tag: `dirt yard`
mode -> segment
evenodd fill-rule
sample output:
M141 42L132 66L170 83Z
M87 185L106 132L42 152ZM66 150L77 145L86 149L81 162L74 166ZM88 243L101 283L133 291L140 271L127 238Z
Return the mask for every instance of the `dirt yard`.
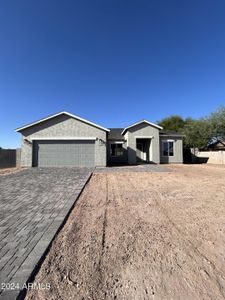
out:
M0 168L0 176L6 175L9 174L18 172L22 170L22 168L14 167L10 168Z
M26 299L97 299L120 299L124 300L143 299L225 299L225 168L220 166L174 165L169 168L173 171L166 173L132 173L94 174L91 180L83 192L63 229L54 242L40 270L35 279L36 283L51 284L51 290L30 291Z

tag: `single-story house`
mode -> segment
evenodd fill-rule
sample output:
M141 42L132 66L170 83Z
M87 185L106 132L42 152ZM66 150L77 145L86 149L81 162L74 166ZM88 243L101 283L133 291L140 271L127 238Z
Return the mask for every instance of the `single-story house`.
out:
M21 156L21 166L26 167L57 167L68 166L85 167L104 166L112 164L165 163L183 163L183 153L182 134L164 132L162 127L145 120L140 121L124 128L106 128L84 119L67 112L63 111L27 125L21 127L15 130L21 133L22 137Z
M210 143L207 148L208 148L209 151L225 151L225 139L223 138L217 138L217 139Z

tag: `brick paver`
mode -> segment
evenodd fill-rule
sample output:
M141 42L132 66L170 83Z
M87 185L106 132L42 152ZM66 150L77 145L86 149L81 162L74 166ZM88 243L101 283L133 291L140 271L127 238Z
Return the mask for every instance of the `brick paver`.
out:
M26 283L58 230L64 221L66 216L75 202L88 179L92 173L92 169L60 168L34 168L24 170L20 172L3 176L0 177L0 285L0 299L16 299L20 292L21 287ZM3 291L4 284L8 284L8 289ZM16 290L12 289L16 283Z

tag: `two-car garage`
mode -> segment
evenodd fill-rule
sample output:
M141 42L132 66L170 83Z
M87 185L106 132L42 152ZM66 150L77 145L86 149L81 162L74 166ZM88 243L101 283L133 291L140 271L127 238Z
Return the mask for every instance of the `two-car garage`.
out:
M106 166L106 153L107 135L110 130L94 123L66 112L61 112L24 126L17 129L22 135L21 160L21 167L85 167Z
M41 140L37 141L33 141L33 161L32 165L35 167L95 167L95 140Z

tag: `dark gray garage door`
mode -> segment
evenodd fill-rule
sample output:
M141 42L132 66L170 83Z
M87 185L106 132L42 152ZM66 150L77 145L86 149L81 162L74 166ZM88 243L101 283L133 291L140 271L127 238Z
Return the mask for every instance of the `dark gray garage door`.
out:
M33 156L33 166L44 167L89 167L93 167L95 164L95 141L87 140L57 140L52 141L48 140L49 141L34 141Z

